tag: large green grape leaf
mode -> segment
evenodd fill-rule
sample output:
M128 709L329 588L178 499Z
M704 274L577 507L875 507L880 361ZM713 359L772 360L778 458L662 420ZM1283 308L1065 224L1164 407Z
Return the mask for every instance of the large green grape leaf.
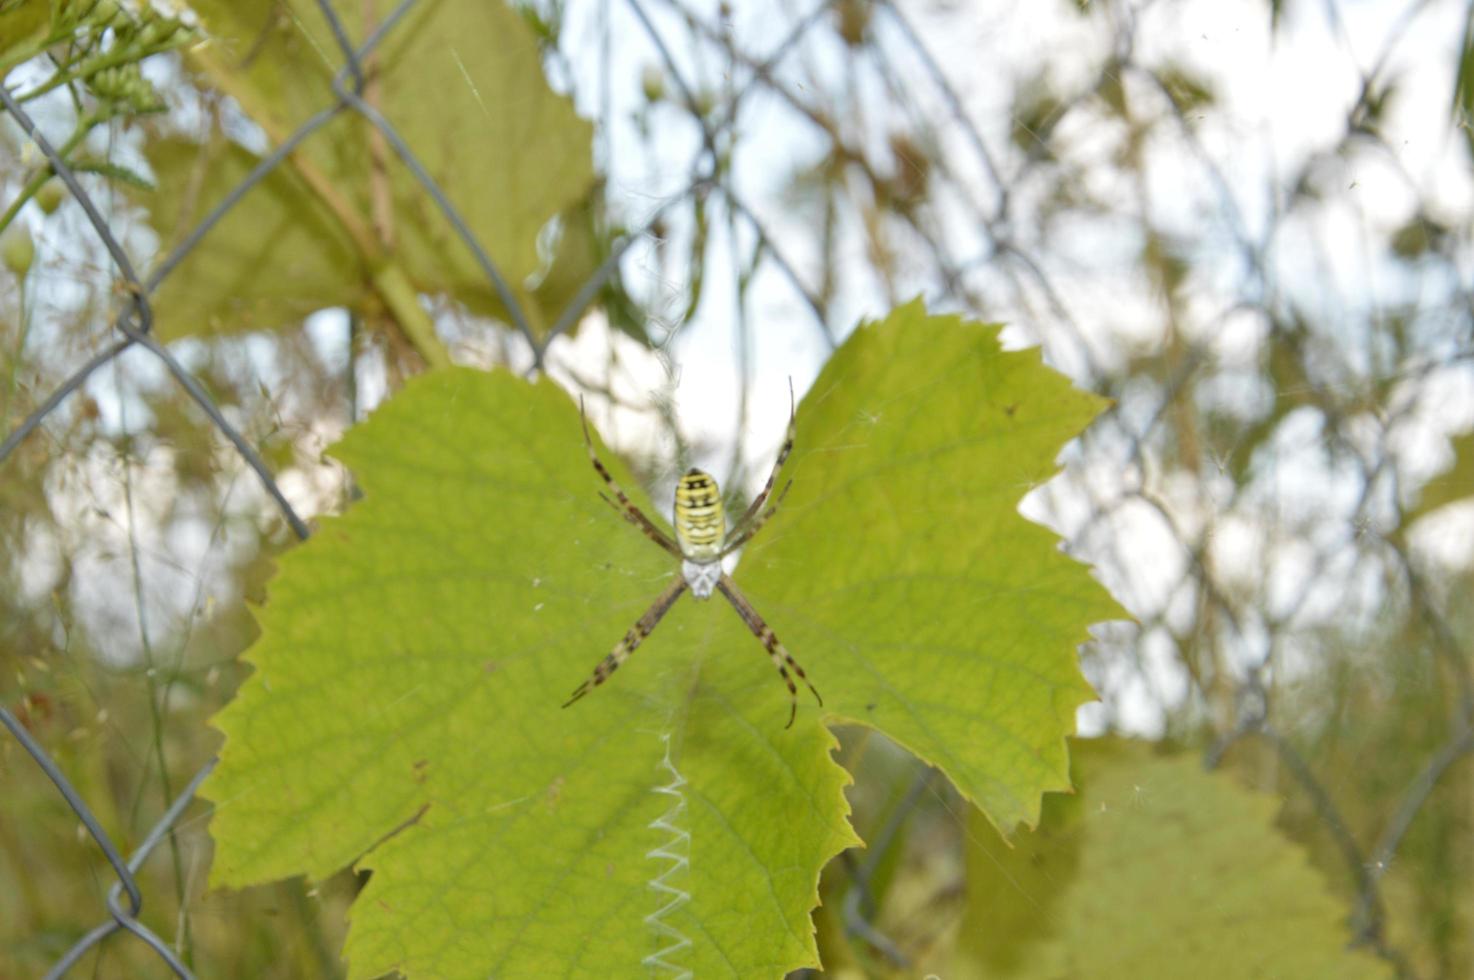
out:
M374 81L368 100L389 120L463 218L539 327L559 311L538 306L565 302L567 295L535 297L523 285L545 265L536 242L544 224L585 197L593 183L590 125L577 117L569 99L552 91L543 74L537 40L521 17L502 0L421 0L392 28L369 62ZM325 308L359 297L375 263L395 262L419 292L445 294L479 312L507 315L482 269L421 185L365 120L349 111L310 136L299 152L325 178L363 229L370 227L369 215L391 214L373 234L382 255L304 257L298 244L320 232L322 212L337 221L319 200L304 201L300 213L310 229L291 230L277 243L284 183L299 184L292 176L253 190L200 242L161 289L154 307L162 337L274 327L297 321L304 301ZM237 96L246 115L282 135L335 101L329 82L342 61L328 26L313 2L196 0L211 42L191 55L200 81ZM167 244L189 229L178 222L179 200L187 200L197 221L259 160L239 147L208 151L231 165L229 172L202 174L192 158L176 152L153 155L157 191L136 197ZM364 38L363 3L335 3L351 39ZM282 295L281 282L323 285L316 293ZM336 251L353 241L339 222L326 236ZM592 261L570 272L581 283L594 269ZM232 265L243 254L255 261Z
M318 879L353 861L374 873L356 905L347 949L353 977L392 971L435 976L639 975L663 962L706 976L775 976L817 960L809 917L822 864L854 842L828 722L874 724L938 766L1001 826L1036 818L1042 792L1067 787L1065 744L1077 705L1091 696L1074 659L1087 622L1118 612L1087 572L1015 512L1021 494L1053 473L1053 457L1100 405L1042 366L1036 352L1001 353L994 328L926 314L918 302L855 331L799 406L796 447L781 478L794 480L781 511L754 541L735 576L826 697L824 710L805 700L790 730L788 694L756 640L722 601L682 600L612 680L566 710L560 705L676 573L675 563L599 500L571 399L552 384L457 369L416 379L333 451L351 467L365 497L283 561L248 659L257 670L217 721L228 740L205 792L215 803L216 884L243 885L301 872ZM606 454L617 478L630 488L627 472Z
M980 819L973 820L968 846L968 911L959 931L959 956L946 976L995 980L1067 977L1083 980L1191 975L1199 980L1238 980L1245 977L1336 978L1343 980L1391 976L1390 968L1365 950L1348 950L1347 906L1334 898L1303 852L1274 829L1278 800L1243 788L1229 774L1204 772L1198 755L1160 755L1147 743L1107 739L1074 743L1072 755L1079 793L1048 798L1039 828L1005 843Z

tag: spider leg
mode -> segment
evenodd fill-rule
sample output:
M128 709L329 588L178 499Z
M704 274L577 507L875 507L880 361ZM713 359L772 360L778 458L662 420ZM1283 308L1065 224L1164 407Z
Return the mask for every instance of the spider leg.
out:
M650 634L687 587L684 577L677 576L672 581L608 655L596 666L591 677L578 687L562 707L566 708L581 698L594 688L605 682Z
M678 559L684 557L678 545L649 519L632 503L595 452L585 414L582 397L580 397L580 413L586 447L593 466L618 500L617 504L601 493L601 497L621 512L625 519L640 528L651 540Z
M778 638L739 589L729 575L724 573L718 581L717 587L733 606L753 634L762 642L790 692L790 717L786 727L791 727L796 716L797 689L786 668L791 668L810 690L822 708L822 698L807 677L802 668L787 651Z
M758 532L777 511L792 484L789 479L774 500L773 505L755 520L750 522L740 532L730 536L721 551L721 556L726 556L741 547Z
M795 438L795 409L792 382L790 377L790 418L784 442L779 451L773 467L763 488L750 504L747 509L733 526L733 537L744 535L743 540L755 533L755 529L750 533L746 527L760 511L774 487L777 475L792 450ZM772 514L770 512L762 517L763 522Z

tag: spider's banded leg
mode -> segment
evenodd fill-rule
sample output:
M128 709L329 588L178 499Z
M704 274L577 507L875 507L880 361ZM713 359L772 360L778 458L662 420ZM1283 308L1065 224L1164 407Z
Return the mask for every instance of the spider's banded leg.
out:
M765 485L733 527L733 538L740 534L749 537L756 529L748 530L747 526L760 511L774 487L777 476L793 447L795 438L795 408L792 382L790 377L790 418L784 443L780 449ZM765 521L770 513L761 518Z
M684 557L677 544L647 518L639 508L632 503L595 452L592 442L582 401L580 396L580 411L584 437L589 457L596 471L606 483L617 499L618 503L604 499L622 513L626 520L640 528L648 537L670 554L679 559Z
M733 606L750 630L763 644L778 670L789 690L791 703L790 718L786 727L791 727L796 716L796 704L797 690L787 668L791 668L810 690L819 705L823 705L822 698L807 677L804 671L728 575L724 573L718 581L717 587Z
M774 500L773 505L758 518L738 533L729 536L720 553L723 558L740 548L759 531L777 511L792 484L791 479L785 485Z
M577 701L595 687L605 682L650 634L659 622L688 586L684 579L678 575L614 648L596 667L591 677L578 687L563 707L567 707Z

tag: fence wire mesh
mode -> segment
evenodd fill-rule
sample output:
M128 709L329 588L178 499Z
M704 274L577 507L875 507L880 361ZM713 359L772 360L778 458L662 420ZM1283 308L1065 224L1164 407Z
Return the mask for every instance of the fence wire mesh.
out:
M144 278L71 157L41 130L20 91L0 85L0 105L62 183L106 253L123 299L104 340L0 442L1 466L106 369L136 350L155 360L250 470L297 540L310 532L266 458L177 350L155 337L153 296L234 207L336 118L349 113L372 126L476 263L520 341L515 359L528 373L547 371L554 342L567 336L640 247L664 242L673 214L695 213L691 265L701 264L708 204L719 201L745 254L730 257L742 352L755 328L747 290L768 275L793 297L823 351L834 348L865 293L881 308L913 291L980 317L1027 323L1058 365L1115 402L1071 455L1067 479L1036 499L1076 553L1093 561L1139 623L1102 632L1084 660L1103 701L1089 716L1093 730L1148 731L1204 746L1207 765L1230 764L1288 797L1286 821L1346 897L1351 934L1405 976L1467 975L1474 953L1451 908L1467 910L1471 858L1468 757L1474 748L1474 679L1469 666L1468 579L1431 563L1408 535L1419 476L1404 463L1408 442L1450 432L1443 414L1464 412L1472 361L1467 209L1438 202L1384 121L1410 41L1466 15L1457 3L1410 2L1383 30L1369 59L1355 59L1345 10L1328 2L1324 29L1359 93L1274 189L1274 206L1252 211L1223 134L1201 124L1213 101L1182 65L1148 51L1162 4L1095 4L1093 74L1076 72L1063 95L1040 74L1017 81L1014 101L982 123L949 55L935 53L938 14L885 3L822 2L788 19L772 45L741 41L722 16L672 0L617 4L675 92L666 104L700 146L678 183L620 237L547 329L539 333L475 230L366 93L372 58L417 0L404 0L356 43L327 0L317 2L337 42L334 98L278 144ZM86 798L31 731L38 701L21 699L17 711L0 705L0 724L52 783L114 875L94 926L77 929L46 975L61 977L117 932L127 932L175 976L190 977L185 926L168 939L142 921L147 897L138 871L179 826L213 761L194 771L126 858ZM1284 254L1323 235L1305 215L1341 203L1361 178L1402 196L1404 223L1352 209L1383 230L1371 243L1417 269L1383 296L1362 294L1322 268L1319 290L1294 281ZM794 182L808 195L787 215L739 189L729 163L752 102L802 128L821 164ZM880 930L870 883L913 811L945 796L929 771L911 777L864 859L846 858L843 917L848 933L898 968L908 963L904 943ZM1096 233L1080 215L1131 220L1140 315L1159 331L1137 347L1104 339L1094 311L1119 268L1058 246L1060 236ZM1450 894L1423 925L1389 926L1387 879L1404 860L1410 869L1398 889ZM1354 720L1303 714L1304 663L1331 664ZM1409 732L1405 757L1348 775L1345 759L1392 732ZM1336 480L1299 496L1282 492L1308 457ZM1148 143L1170 139L1178 173L1152 174ZM581 70L556 44L546 53L551 72L577 81ZM585 13L606 47L616 32L607 3ZM1161 200L1186 188L1199 213L1164 213ZM846 46L867 77L828 77ZM867 127L866 106L897 110ZM1247 328L1252 354L1227 351ZM1365 648L1413 667L1367 662ZM1422 816L1425 824L1415 858L1406 851ZM637 272L662 274L660 257ZM1279 3L1256 14L1273 24ZM706 83L726 79L714 101Z

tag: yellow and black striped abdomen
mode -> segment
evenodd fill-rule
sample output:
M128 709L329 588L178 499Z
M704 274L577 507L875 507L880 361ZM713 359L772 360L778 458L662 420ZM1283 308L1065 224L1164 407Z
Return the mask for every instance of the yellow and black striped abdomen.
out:
M700 561L713 561L719 556L725 532L725 513L717 483L710 475L693 468L680 479L675 490L674 521L678 541L686 557Z

